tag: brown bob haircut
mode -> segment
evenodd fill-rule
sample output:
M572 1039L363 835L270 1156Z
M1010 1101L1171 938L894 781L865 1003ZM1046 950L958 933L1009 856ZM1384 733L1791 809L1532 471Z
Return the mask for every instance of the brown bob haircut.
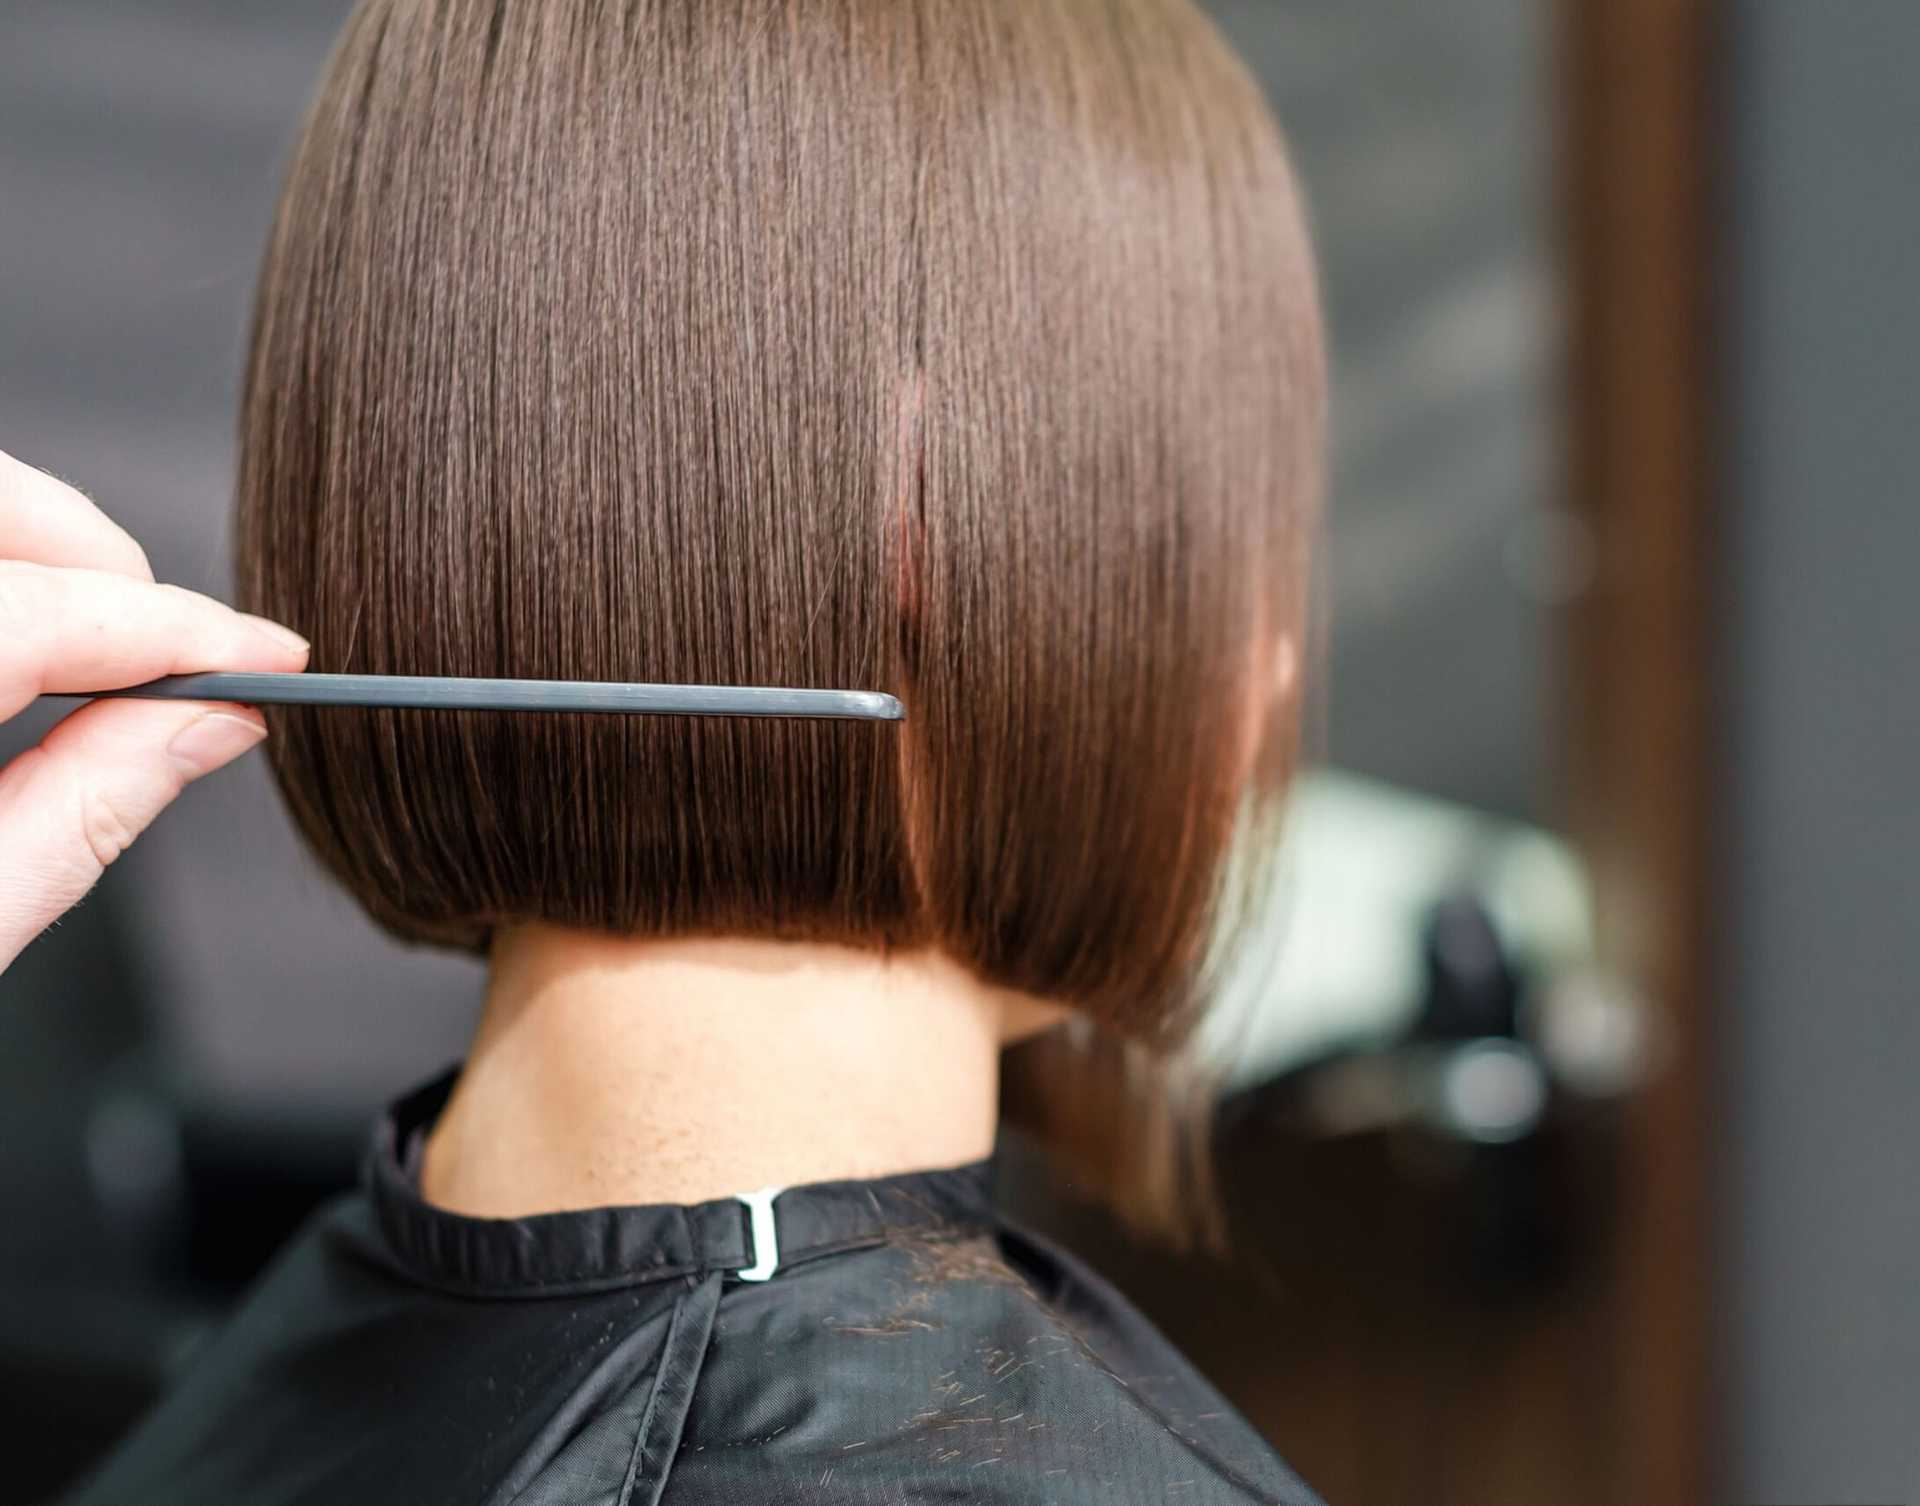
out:
M274 768L311 847L383 927L411 941L483 949L495 928L533 919L638 936L742 934L945 952L989 982L1077 1006L1086 1023L1009 1080L1030 1124L1140 1219L1163 1218L1203 1183L1185 1126L1202 1103L1173 1068L1266 866L1235 856L1264 848L1296 740L1296 698L1275 692L1274 646L1300 642L1321 461L1324 386L1313 270L1286 156L1257 87L1190 0L362 0L337 47L296 149L263 269L246 384L239 497L240 596L311 637L315 670L884 689L905 702L903 724L289 709L272 713Z

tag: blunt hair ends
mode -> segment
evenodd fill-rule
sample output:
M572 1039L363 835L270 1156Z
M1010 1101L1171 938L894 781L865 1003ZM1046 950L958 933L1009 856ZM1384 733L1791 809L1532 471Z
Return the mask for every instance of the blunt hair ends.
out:
M496 928L530 919L631 935L745 934L944 951L993 984L1074 1005L1106 1046L1083 1057L1174 1064L1268 866L1229 858L1268 841L1297 742L1297 695L1275 688L1276 644L1302 641L1323 456L1324 379L1314 275L1293 178L1260 91L1189 0L363 0L345 28L295 150L259 285L244 403L238 510L241 600L308 635L316 670L887 690L907 707L903 724L293 709L270 711L274 770L307 842L380 924L406 940L478 949ZM1196 1111L1107 1116L1102 1092L1078 1092L1080 1131L1048 1115L1050 1140L1119 1146L1098 1176L1139 1223L1179 1225Z

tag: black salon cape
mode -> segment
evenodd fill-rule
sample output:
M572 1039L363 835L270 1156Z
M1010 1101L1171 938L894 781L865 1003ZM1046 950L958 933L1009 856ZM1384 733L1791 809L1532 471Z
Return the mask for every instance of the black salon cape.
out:
M362 1191L329 1206L295 1239L181 1383L73 1498L86 1506L276 1506L293 1502L369 1506L754 1506L799 1503L1317 1503L1257 1434L1116 1291L1066 1253L998 1218L987 1196L991 1165L790 1188L773 1203L779 1266L765 1282L737 1278L756 1259L748 1205L736 1200L593 1210L510 1220L475 1220L428 1206L414 1184L419 1144L452 1087L451 1072L398 1103L377 1125Z

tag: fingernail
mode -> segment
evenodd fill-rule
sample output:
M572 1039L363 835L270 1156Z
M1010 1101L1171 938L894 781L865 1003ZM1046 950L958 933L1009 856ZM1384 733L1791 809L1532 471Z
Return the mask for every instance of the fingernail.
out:
M298 652L307 652L310 647L308 640L281 624L256 615L242 613L244 617L261 632L270 638L279 646Z
M197 778L226 764L258 744L267 734L263 721L232 712L210 711L201 715L174 735L167 748L168 755L187 778Z

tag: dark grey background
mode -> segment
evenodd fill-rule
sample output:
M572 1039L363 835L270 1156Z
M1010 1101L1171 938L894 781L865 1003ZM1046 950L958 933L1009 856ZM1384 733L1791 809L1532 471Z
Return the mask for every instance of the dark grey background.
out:
M1733 984L1722 1026L1727 1189L1723 1258L1734 1499L1757 1503L1920 1501L1920 1093L1920 994L1911 947L1920 917L1920 703L1913 672L1920 641L1920 380L1920 101L1912 71L1920 50L1920 7L1909 0L1742 0L1730 7L1728 279L1725 306L1731 478L1720 580L1730 673L1725 734L1728 900L1722 939Z

